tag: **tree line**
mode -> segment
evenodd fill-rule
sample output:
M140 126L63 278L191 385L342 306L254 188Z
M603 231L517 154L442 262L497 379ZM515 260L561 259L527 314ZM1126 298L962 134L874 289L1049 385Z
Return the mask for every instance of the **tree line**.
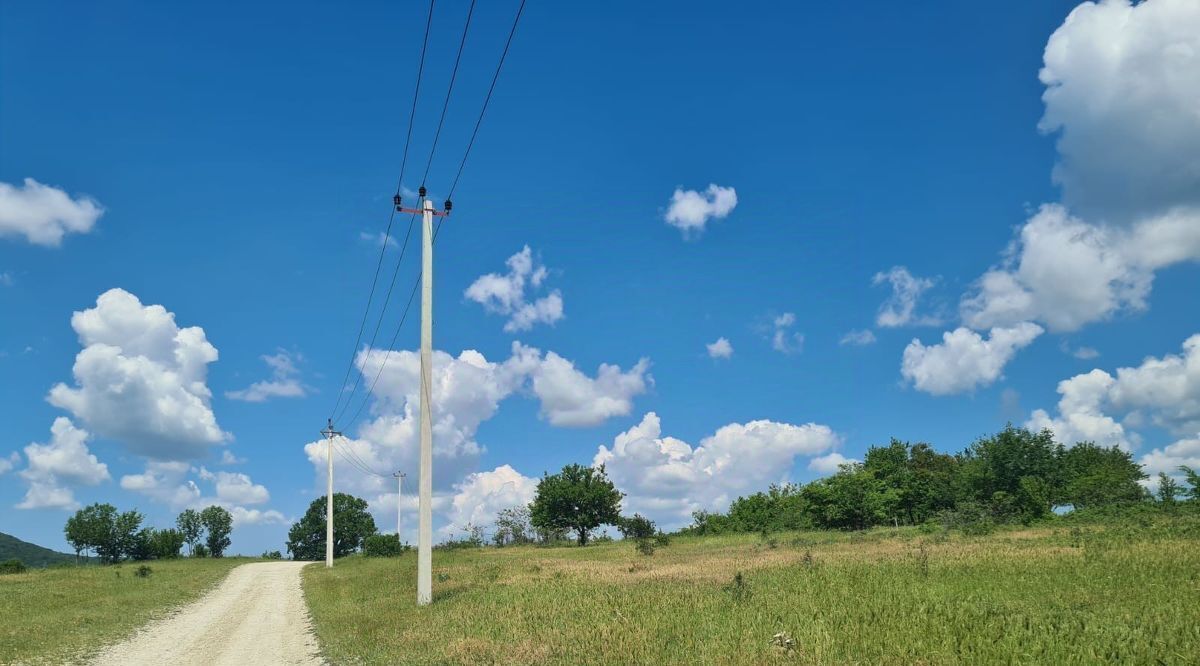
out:
M187 509L176 518L176 528L159 529L142 526L144 515L135 510L120 512L113 505L106 503L95 503L77 511L65 522L64 533L67 541L75 551L77 558L85 555L96 556L102 563L109 564L129 560L171 559L180 557L184 545L188 546L189 555L195 557L222 557L231 542L232 516L225 508L213 505L199 511Z
M1057 507L1092 509L1155 501L1174 504L1190 495L1192 501L1200 501L1200 480L1192 469L1182 468L1191 490L1186 490L1168 475L1159 474L1158 494L1154 497L1140 482L1148 477L1128 452L1083 441L1070 448L1054 443L1050 430L1036 431L1009 426L993 436L981 438L957 455L939 453L928 444L892 440L889 445L870 447L861 463L843 464L834 475L805 484L781 484L734 501L726 513L696 511L687 532L701 534L733 532L814 529L864 529L876 526L920 525L937 519L952 526L1031 522L1049 516Z
M1127 451L1083 441L1070 448L1054 443L1051 431L1036 432L1010 425L992 436L981 438L958 454L939 453L929 444L892 440L888 445L870 447L862 461L841 465L835 474L804 484L784 483L734 500L727 512L696 511L691 525L678 532L685 534L823 529L860 530L878 526L921 525L936 521L953 528L982 528L1001 523L1028 523L1050 516L1059 507L1087 510L1155 502L1164 506L1186 501L1200 508L1200 475L1182 466L1186 487L1162 473L1154 496L1140 483L1148 477ZM604 467L569 464L556 474L546 473L539 482L532 502L499 511L490 541L495 546L560 543L572 538L580 547L588 544L601 526L610 525L644 549L651 549L650 541L665 545L667 539L650 520L640 515L621 515L623 495L608 477ZM334 557L341 557L361 550L368 555L393 555L408 549L395 534L379 534L365 500L341 493L334 493ZM287 549L296 560L320 560L325 556L325 497L313 501L304 517L290 529ZM481 547L486 544L482 526L465 525L466 538L446 540L439 548Z

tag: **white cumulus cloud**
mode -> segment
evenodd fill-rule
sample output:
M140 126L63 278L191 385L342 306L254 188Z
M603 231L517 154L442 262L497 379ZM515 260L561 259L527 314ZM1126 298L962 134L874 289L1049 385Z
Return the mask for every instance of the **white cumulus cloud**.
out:
M824 453L839 443L839 437L827 426L812 423L799 425L760 420L723 426L694 447L679 439L663 435L659 417L650 411L641 422L615 438L611 446L600 446L593 460L594 465L604 465L615 485L627 494L624 503L624 511L642 513L669 527L686 523L694 510L725 510L730 502L740 495L761 490L769 484L788 479L796 458Z
M711 358L718 359L727 359L731 357L733 353L733 348L729 340L724 337L720 337L715 341L705 345L708 354Z
M513 507L527 505L533 500L539 479L524 476L507 464L490 471L472 473L455 486L455 491L446 514L447 523L441 532L448 536L464 529L469 525L490 528L500 511Z
M553 425L571 427L596 425L609 418L630 413L634 397L644 392L652 380L648 373L648 361L642 360L626 371L615 365L601 364L595 377L588 376L560 355L513 342L511 357L496 363L474 350L465 350L456 358L443 351L433 352L432 399L435 489L445 495L475 470L484 449L475 439L480 425L495 415L502 401L514 394L529 394L540 401L542 417ZM392 471L417 469L419 451L420 359L416 351L369 350L358 356L358 367L367 382L379 377L367 422L339 442L335 451L335 464L348 487L365 495L395 496ZM304 447L319 486L323 484L328 448L326 440L315 440ZM356 465L384 476L364 474ZM394 511L391 507L372 507Z
M76 427L67 417L57 417L51 427L51 439L47 444L31 443L23 449L29 465L19 473L29 484L25 497L16 507L21 509L54 508L73 509L78 507L71 488L76 485L93 486L110 479L107 465L99 461L89 450L87 444L90 434L86 431Z
M526 292L540 289L548 276L548 269L535 261L531 248L527 244L521 251L513 255L506 261L508 272L504 274L490 273L477 278L464 292L465 297L482 305L487 311L510 317L503 328L507 332L525 331L540 323L553 324L564 318L562 294L557 289L539 298L528 300Z
M27 241L33 244L54 247L60 246L63 238L67 233L88 233L105 210L95 201L85 196L74 199L62 190L42 184L31 178L26 178L22 187L0 182L0 237L13 236L24 236Z
M808 469L812 470L824 475L831 475L837 473L841 465L862 462L856 459L848 458L837 452L831 452L829 454L811 459L808 465Z
M206 384L207 365L217 360L217 350L206 340L204 330L198 327L179 328L174 315L160 305L144 306L135 295L120 289L111 289L100 296L94 308L74 313L71 322L84 349L77 355L73 370L75 386L59 383L50 390L48 402L71 413L96 434L122 442L132 453L165 460L201 457L209 446L227 441L231 437L219 428L210 405L211 393Z
M726 187L710 184L704 191L688 190L677 188L674 192L665 215L665 221L670 225L680 229L685 238L691 238L701 234L711 219L722 219L728 216L739 202L734 187Z
M1052 331L1072 331L1090 323L1145 309L1155 272L1176 263L1200 259L1200 112L1200 5L1192 0L1152 0L1135 4L1125 0L1081 3L1048 40L1041 77L1045 110L1039 128L1057 137L1058 160L1052 176L1062 186L1064 203L1044 205L1020 230L1001 265L985 273L959 306L965 323L977 329L1031 320L1043 323Z
M943 333L943 343L926 346L916 338L904 350L901 371L903 376L919 390L935 395L945 395L963 392L994 383L1000 377L1004 367L1018 350L1028 345L1044 331L1034 323L1024 322L1008 328L993 328L986 339L977 333L963 327Z

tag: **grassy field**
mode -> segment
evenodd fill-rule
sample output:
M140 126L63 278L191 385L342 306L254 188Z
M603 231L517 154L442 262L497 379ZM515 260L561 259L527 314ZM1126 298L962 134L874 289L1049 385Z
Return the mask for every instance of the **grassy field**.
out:
M0 576L0 664L23 663L59 663L80 657L131 632L165 610L192 600L216 584L235 566L253 560L242 558L150 561L152 573L145 578L134 575L140 563L111 566L94 565L31 570L27 573Z
M818 664L1095 663L1200 664L1200 525L1191 521L1136 527L1035 528L974 537L900 529L854 534L814 533L677 538L647 557L627 543L600 544L582 549L528 547L434 552L435 600L431 607L415 608L415 555L389 559L346 558L330 570L314 566L304 570L305 591L324 653L333 664L456 663L814 663Z

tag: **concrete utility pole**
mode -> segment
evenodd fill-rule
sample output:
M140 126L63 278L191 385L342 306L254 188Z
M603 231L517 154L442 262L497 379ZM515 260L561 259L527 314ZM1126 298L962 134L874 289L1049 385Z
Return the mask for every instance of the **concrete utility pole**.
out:
M334 543L333 530L333 451L335 435L340 437L341 433L334 430L330 419L325 430L320 431L328 440L327 463L327 499L326 532L326 568L333 568L333 547Z
M424 186L421 190L423 216L422 231L422 300L420 369L421 381L420 430L419 527L417 605L427 605L432 601L431 570L432 514L432 419L431 410L432 352L433 247L432 236L433 202L425 198Z
M402 472L398 471L392 475L398 479L398 494L397 509L398 513L397 518L397 535L398 541L402 543L401 537L402 517L402 487L404 478L406 478L406 474Z
M428 605L432 599L431 547L432 543L432 320L433 294L433 217L449 216L453 204L447 199L443 212L435 212L433 202L426 198L426 189L423 184L419 189L420 209L409 209L401 207L399 195L394 199L397 212L422 214L422 275L420 377L421 386L420 397L419 523L418 534L417 605Z

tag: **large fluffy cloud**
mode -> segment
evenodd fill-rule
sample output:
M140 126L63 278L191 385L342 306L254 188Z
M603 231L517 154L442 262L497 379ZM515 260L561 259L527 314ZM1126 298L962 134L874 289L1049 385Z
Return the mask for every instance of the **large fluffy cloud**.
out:
M51 426L51 440L47 444L31 443L23 449L29 465L19 473L29 484L26 494L17 507L22 509L53 508L73 509L78 507L71 487L78 485L96 485L110 478L107 466L88 450L87 441L90 436L88 432L76 427L67 417L58 417Z
M1046 87L1043 97L1045 112L1039 126L1044 131L1058 134L1059 162L1053 175L1063 188L1066 202L1085 216L1098 222L1120 222L1162 212L1177 205L1200 204L1200 112L1200 5L1193 0L1150 0L1134 4L1128 0L1108 0L1098 3L1086 2L1076 7L1048 41L1039 78Z
M597 425L611 417L628 415L631 411L633 398L645 392L648 384L653 381L648 374L649 361L643 358L626 372L616 365L601 364L594 379L589 377L575 367L574 363L552 352L547 353L530 371L533 391L541 401L541 413L551 424L559 426L580 427Z
M444 534L451 535L470 526L490 527L501 510L526 505L533 500L538 483L537 479L524 476L508 465L501 465L493 470L470 474L460 483L455 485L455 491L446 511L446 525L443 530Z
M1088 323L1108 318L1123 310L1144 309L1153 277L1152 268L1130 259L1128 232L1092 225L1072 216L1060 205L1044 205L1020 230L1019 237L1008 251L1006 263L985 273L972 293L962 300L961 311L964 321L975 329L1010 325L1017 322L1034 320L1043 322L1053 331L1073 331Z
M528 300L525 292L535 290L541 287L548 275L546 266L536 263L530 248L527 244L521 251L513 255L506 261L508 272L504 274L490 273L477 278L464 292L465 297L482 305L489 311L509 317L504 327L505 332L529 331L537 323L553 324L564 317L562 294L557 289L542 297Z
M1096 369L1060 382L1058 390L1061 396L1056 417L1043 410L1034 410L1029 423L1031 427L1052 429L1058 441L1068 444L1086 440L1135 449L1140 438L1128 428L1147 422L1177 435L1188 436L1200 435L1200 334L1189 337L1183 344L1183 353L1146 358L1139 366L1117 368L1115 376L1101 369Z
M492 362L475 350L465 350L457 358L439 350L434 353L431 394L433 419L434 488L438 493L453 495L453 488L477 468L483 448L475 439L480 425L494 416L501 402L515 393L527 392L540 401L542 417L554 426L594 426L611 417L629 414L634 396L643 393L651 381L646 360L642 360L626 371L614 365L601 364L594 378L584 374L568 358L513 342L511 356L502 362ZM367 495L394 496L392 471L417 469L419 451L420 361L417 351L368 350L359 356L357 364L367 382L377 382L367 422L335 443L335 464L346 473L338 472L339 485ZM329 446L325 439L308 443L304 450L316 473L318 486L322 484ZM390 505L374 509L392 510Z
M1018 350L1028 345L1044 331L1034 323L1024 322L1008 328L992 328L987 339L964 327L943 334L943 343L926 346L915 338L904 350L901 371L903 376L919 390L935 395L945 395L969 391L981 386L990 385L1000 377L1004 367Z
M1055 331L1070 331L1125 311L1145 308L1155 271L1175 263L1200 259L1200 112L1200 6L1192 0L1151 0L1134 4L1124 0L1079 5L1047 42L1040 79L1046 86L1041 130L1057 134L1059 158L1053 177L1062 185L1065 205L1044 205L1021 229L1002 264L986 273L962 302L963 321L975 328L1010 325L1025 320L1040 321Z
M601 445L592 463L605 466L614 483L627 494L624 508L650 516L669 526L685 523L694 510L722 510L739 495L760 490L770 483L787 480L797 457L814 456L828 451L838 444L839 438L829 427L812 423L799 425L762 420L726 425L704 439L694 448L682 440L663 435L659 417L651 411L638 424L617 436L610 447Z
M166 460L204 456L210 446L226 441L231 437L220 429L210 405L211 393L206 384L207 365L219 357L200 327L179 328L173 314L160 305L143 305L136 296L120 289L111 289L100 296L94 308L74 313L71 323L84 349L76 357L73 370L75 387L60 383L50 390L48 402L67 411L99 435L120 441L133 453Z
M710 184L704 191L686 190L678 188L674 191L670 204L664 216L665 222L681 230L685 238L695 237L703 232L707 223L713 219L723 219L735 208L738 202L736 191L733 187L726 187Z
M97 202L86 196L75 199L62 190L42 184L31 178L26 178L22 187L0 182L0 237L13 236L24 236L29 243L53 247L59 246L64 236L69 233L87 233L92 229L96 221L103 213L103 209Z

